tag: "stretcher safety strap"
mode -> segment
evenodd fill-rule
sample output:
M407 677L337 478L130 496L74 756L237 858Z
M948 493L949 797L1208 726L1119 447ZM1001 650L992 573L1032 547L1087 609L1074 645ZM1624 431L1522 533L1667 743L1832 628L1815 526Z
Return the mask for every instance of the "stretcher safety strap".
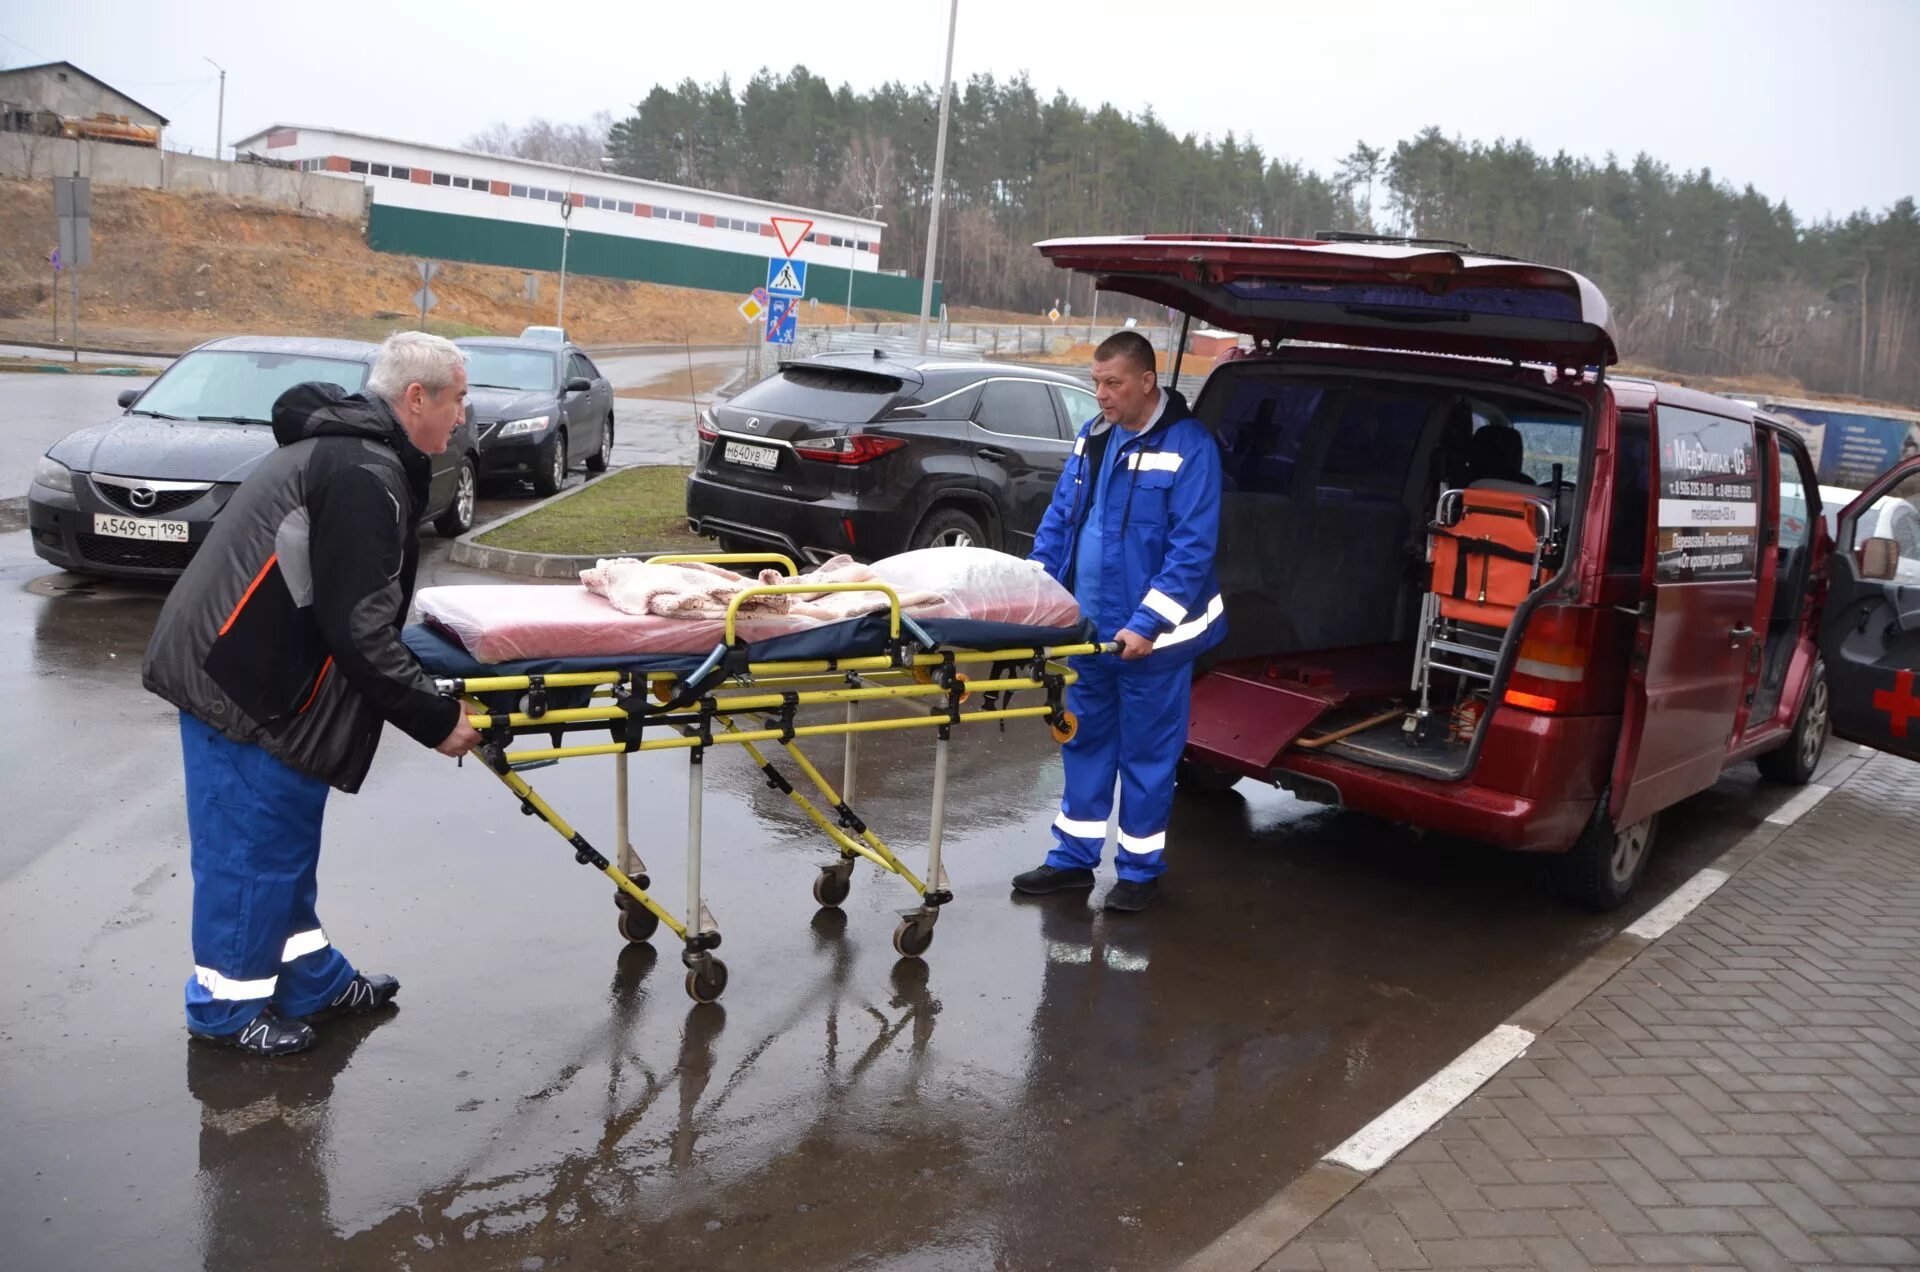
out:
M1208 602L1204 615L1180 624L1153 641L1153 648L1159 649L1178 644L1201 635L1224 613L1224 601L1220 595L1216 595Z
M282 962L291 962L299 958L326 949L329 943L323 929L318 928L295 934L287 939L283 951Z
M273 976L251 980L237 980L229 978L212 969L197 965L194 970L195 979L212 998L225 1001L246 1001L271 997L277 984L277 976Z
M1118 837L1119 848L1123 851L1138 855L1149 855L1163 851L1165 844L1165 831L1145 836L1135 836L1122 831Z

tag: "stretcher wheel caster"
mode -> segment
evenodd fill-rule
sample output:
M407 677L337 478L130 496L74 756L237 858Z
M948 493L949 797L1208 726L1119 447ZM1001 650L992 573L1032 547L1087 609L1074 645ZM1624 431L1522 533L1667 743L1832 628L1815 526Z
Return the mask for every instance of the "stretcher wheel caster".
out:
M648 942L659 928L659 917L638 903L620 908L618 923L618 931L629 943L638 944Z
M1071 741L1077 733L1078 721L1076 715L1070 711L1063 711L1057 722L1049 722L1049 731L1055 742L1062 745Z
M931 919L923 916L911 916L902 919L894 931L892 941L894 949L901 957L916 958L922 956L931 945L934 934L934 925Z
M726 964L717 958L706 958L701 966L689 968L684 982L688 996L696 1003L705 1004L716 1002L723 994L727 986L728 974Z
M818 905L824 908L837 908L850 896L851 882L851 862L822 867L812 886L812 895Z

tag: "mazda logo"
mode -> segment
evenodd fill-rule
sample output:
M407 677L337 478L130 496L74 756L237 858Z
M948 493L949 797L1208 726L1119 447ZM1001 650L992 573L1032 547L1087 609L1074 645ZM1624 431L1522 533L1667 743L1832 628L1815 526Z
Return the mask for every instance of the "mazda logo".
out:
M137 509L150 509L155 505L157 498L157 492L150 486L144 485L130 490L128 497L130 505Z

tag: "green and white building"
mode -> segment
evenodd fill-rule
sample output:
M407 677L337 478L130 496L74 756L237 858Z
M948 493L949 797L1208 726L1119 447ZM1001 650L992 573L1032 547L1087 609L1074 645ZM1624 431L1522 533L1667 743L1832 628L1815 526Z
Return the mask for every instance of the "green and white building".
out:
M854 307L918 313L921 280L878 269L885 222L593 171L332 129L278 123L235 142L235 152L365 184L369 243L376 250L434 259L546 271L560 268L563 227L568 231L568 272L745 294L767 282L767 259L783 254L773 221L778 217L814 223L792 256L807 263L807 296L845 305L851 282Z

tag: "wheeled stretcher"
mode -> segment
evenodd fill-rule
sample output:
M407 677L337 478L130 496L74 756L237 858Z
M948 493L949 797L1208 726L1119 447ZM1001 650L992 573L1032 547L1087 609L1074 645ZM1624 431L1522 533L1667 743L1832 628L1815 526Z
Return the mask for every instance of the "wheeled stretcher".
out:
M902 957L920 957L930 945L939 912L953 897L941 859L952 730L956 725L1021 719L1045 720L1059 742L1071 737L1075 722L1065 706L1065 691L1077 678L1064 659L1107 650L1088 641L1085 627L1039 627L966 619L913 620L884 582L751 586L733 598L726 613L725 639L705 654L561 657L482 663L437 627L410 626L403 637L445 695L467 701L470 721L485 739L475 754L520 802L522 811L545 822L574 848L575 861L597 868L615 883L620 933L629 941L648 941L663 924L682 941L687 993L697 1002L716 1001L727 987L727 967L715 954L722 935L702 892L702 808L705 753L714 746L738 745L837 850L813 882L814 900L835 908L849 895L853 867L860 858L907 882L919 904L902 912L892 940ZM854 809L858 742L862 734L931 728L936 736L925 874L916 874ZM688 763L685 915L675 915L653 895L650 874L632 845L628 758L635 752L685 750ZM615 851L611 859L561 816L521 775L529 769L589 756L615 756ZM883 593L887 610L754 642L738 640L740 606L754 597L827 591ZM805 738L843 738L842 786L838 790L799 747ZM761 748L781 746L813 795L798 787ZM775 560L793 575L790 559L718 553L691 559L714 563ZM878 703L907 709L891 718L860 718L861 706ZM1012 705L1013 694L1040 694L1032 705Z

